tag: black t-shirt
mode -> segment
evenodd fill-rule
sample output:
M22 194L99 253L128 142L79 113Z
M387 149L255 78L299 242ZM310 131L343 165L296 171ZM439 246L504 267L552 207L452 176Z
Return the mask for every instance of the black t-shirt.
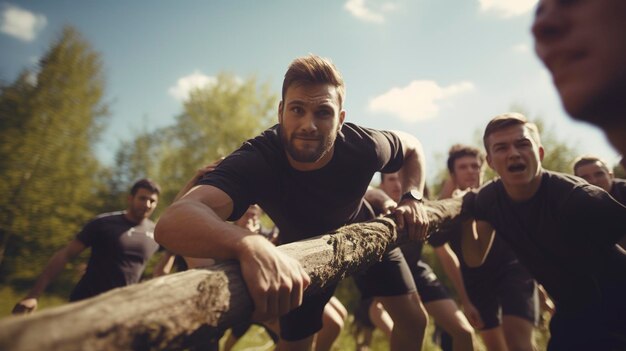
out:
M622 179L616 179L613 179L613 181L610 193L617 201L624 205L626 205L626 180Z
M250 204L258 203L281 230L281 243L287 243L326 233L357 220L363 204L363 196L375 172L380 171L387 173L398 171L403 162L402 144L394 133L360 127L350 123L345 123L335 142L335 148L333 156L329 163L320 169L312 171L299 171L292 168L289 164L285 154L277 125L267 130L257 137L246 142L238 149L221 162L217 168L203 177L197 184L212 185L222 190L232 198L234 209L228 220L236 220L243 214Z
M529 201L514 202L508 196L500 179L484 185L473 197L470 193L464 200L464 207L478 219L488 221L496 230L496 234L502 237L514 251L519 259L545 288L558 304L573 306L584 303L602 302L606 291L624 288L626 279L626 258L617 248L615 244L626 232L626 208L617 202L600 188L590 185L576 177L544 170L539 190ZM626 297L626 290L621 294Z
M75 237L91 249L91 254L85 273L71 294L70 300L74 301L90 297L115 288L137 283L140 279L148 259L158 250L159 246L153 239L153 235L155 224L150 219L145 219L139 224L131 222L124 215L124 211L101 214L86 225Z

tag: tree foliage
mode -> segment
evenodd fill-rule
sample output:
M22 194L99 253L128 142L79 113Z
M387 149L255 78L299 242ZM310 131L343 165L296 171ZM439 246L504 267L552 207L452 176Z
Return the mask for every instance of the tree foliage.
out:
M21 276L29 278L41 269L44 260L78 230L80 225L93 214L94 206L92 202L97 174L100 166L95 157L92 148L102 129L102 124L107 114L107 106L102 101L104 89L100 56L74 28L66 27L40 60L38 72L25 71L11 84L2 88L0 92L0 172L3 180L0 184L0 260L3 277L14 275L16 266L21 267Z
M163 190L160 201L159 211L169 204L182 186L195 174L196 170L230 153L240 146L242 142L254 136L271 125L277 101L275 96L270 93L268 84L259 84L254 77L242 81L231 74L219 73L214 84L194 90L183 104L183 112L177 116L174 124L151 132L145 131L138 133L133 140L123 142L116 156L116 173L115 177L120 184L127 184L141 177L149 177L159 182Z

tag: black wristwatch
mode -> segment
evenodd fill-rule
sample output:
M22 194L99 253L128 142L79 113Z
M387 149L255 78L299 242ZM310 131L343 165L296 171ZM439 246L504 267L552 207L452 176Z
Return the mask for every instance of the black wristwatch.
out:
M401 196L401 200L410 199L415 200L419 202L423 202L423 194L418 190L416 188L405 193Z

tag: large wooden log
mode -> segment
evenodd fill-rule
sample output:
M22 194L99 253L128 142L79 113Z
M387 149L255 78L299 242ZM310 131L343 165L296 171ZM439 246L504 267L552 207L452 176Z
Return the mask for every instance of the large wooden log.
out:
M172 350L195 347L219 336L220 331L250 317L254 306L241 277L238 262L228 261L206 269L196 269L158 278L139 284L113 290L90 299L24 316L8 317L0 321L0 350L119 350L123 349L144 350ZM406 240L401 233L399 237L392 219L382 218L369 222L346 226L332 233L278 247L300 261L312 280L305 294L311 294L365 268L378 261L389 248ZM459 218L460 201L452 200L427 202L427 206L432 232Z

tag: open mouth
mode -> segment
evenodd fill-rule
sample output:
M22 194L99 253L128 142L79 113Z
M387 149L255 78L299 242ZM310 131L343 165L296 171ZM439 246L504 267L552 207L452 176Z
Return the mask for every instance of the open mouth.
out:
M510 172L521 172L525 170L526 168L527 167L523 164L512 164L507 167L507 170Z

